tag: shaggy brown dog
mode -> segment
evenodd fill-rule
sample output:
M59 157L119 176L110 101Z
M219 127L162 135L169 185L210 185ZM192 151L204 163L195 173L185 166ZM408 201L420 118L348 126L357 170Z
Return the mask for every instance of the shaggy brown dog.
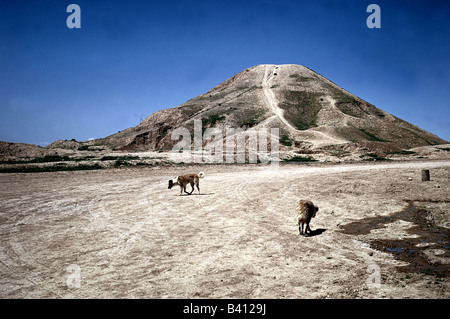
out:
M189 174L175 177L174 180L169 180L169 184L168 189L170 189L175 185L179 185L180 187L180 195L182 195L184 189L184 192L190 195L194 190L194 185L195 183L200 195L199 183L199 179L204 177L205 173L201 172L198 174ZM190 184L192 188L191 192L189 194L186 190L186 185Z
M311 201L304 200L300 200L297 209L298 218L299 234L302 235L302 234L306 236L307 232L311 232L311 230L309 226L310 220L316 216L316 212L320 209L318 207L314 205ZM303 227L306 222L306 228L304 233L303 231Z

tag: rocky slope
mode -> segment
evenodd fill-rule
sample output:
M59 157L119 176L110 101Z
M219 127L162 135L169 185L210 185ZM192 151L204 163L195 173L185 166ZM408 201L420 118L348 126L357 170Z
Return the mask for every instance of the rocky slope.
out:
M193 132L194 120L201 120L203 129L210 127L218 127L225 131L226 127L247 129L252 128L280 128L280 147L296 149L325 149L334 148L351 151L357 149L391 151L429 145L443 144L447 142L432 134L394 116L355 96L324 77L303 66L297 65L259 65L245 70L218 85L206 93L192 99L177 107L156 112L148 117L138 125L102 139L86 142L90 145L106 145L112 148L123 150L171 149L176 142L171 140L171 134L174 129L184 127Z

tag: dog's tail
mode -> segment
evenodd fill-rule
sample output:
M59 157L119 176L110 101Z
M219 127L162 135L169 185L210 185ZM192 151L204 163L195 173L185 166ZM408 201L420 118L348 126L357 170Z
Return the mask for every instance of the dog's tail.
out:
M205 177L205 173L203 172L199 172L198 175L199 178L204 178Z

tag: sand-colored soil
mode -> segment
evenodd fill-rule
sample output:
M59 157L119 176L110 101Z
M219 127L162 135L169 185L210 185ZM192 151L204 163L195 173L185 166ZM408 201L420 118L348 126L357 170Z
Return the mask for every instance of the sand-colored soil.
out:
M0 298L450 298L450 247L448 233L450 226L450 161L424 161L415 162L339 164L284 164L277 168L258 165L201 165L193 166L128 168L88 171L23 174L0 174ZM179 174L203 171L207 174L200 182L201 195L179 196L179 188L167 189L167 180ZM295 208L299 199L311 199L320 210L310 224L314 234L308 237L298 236ZM415 239L410 260L401 244ZM421 171L430 168L431 181L421 182ZM412 218L401 212L413 204ZM417 260L419 254L421 264L409 265ZM425 215L413 218L419 211Z

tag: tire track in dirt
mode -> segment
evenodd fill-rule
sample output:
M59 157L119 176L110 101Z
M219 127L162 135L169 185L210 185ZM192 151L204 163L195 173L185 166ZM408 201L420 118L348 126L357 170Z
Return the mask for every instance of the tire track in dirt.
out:
M2 243L0 251L0 262L10 271L7 277L10 281L11 276L19 278L20 285L31 291L28 297L33 296L36 290L40 291L37 297L54 298L63 298L64 296L58 290L58 283L52 280L47 280L44 286L42 283L42 278L51 278L55 271L52 265L47 264L46 260L34 250L36 243L27 241L25 236L30 229L42 228L51 229L50 232L58 228L50 224L43 212L46 206L42 205L43 206L36 208L29 205L30 209L23 209L9 218L6 226L9 230L8 235L2 237Z
M203 196L194 195L188 196L178 196L177 199L190 202L192 223L203 225L197 231L196 235L188 239L188 245L183 252L189 260L195 260L195 262L183 265L183 269L172 270L172 274L177 273L177 291L183 291L187 296L191 293L201 296L212 294L216 296L232 296L237 293L229 287L236 285L242 285L246 284L254 288L246 288L244 292L258 297L264 284L264 278L260 278L261 268L253 259L266 248L267 244L259 241L259 228L251 229L250 225L255 223L254 217L250 216L248 204L245 198L246 194L244 188L248 185L243 185L240 181L227 174L221 174L219 178L211 178L207 185L212 189L219 190L212 193L207 193ZM221 284L222 289L217 290L217 285L212 285L209 280L215 281L211 277ZM222 207L226 207L233 203L232 209L224 211ZM162 277L167 281L173 281L172 277ZM247 256L245 263L241 258L242 254ZM179 241L182 237L173 239Z
M355 269L359 269L357 278L361 278L361 288L365 285L364 280L367 276L366 271L367 267L373 265L381 259L372 258L374 250L363 243L348 236L347 240L339 246L339 251L336 250L336 236L331 236L335 229L328 227L322 235L307 238L298 236L295 218L295 209L298 199L308 197L296 191L297 187L316 174L324 175L345 172L371 170L379 170L403 167L414 167L450 165L450 163L397 163L378 166L365 166L329 167L320 171L310 168L286 172L279 176L288 187L281 189L274 188L271 192L263 190L271 185L261 179L260 174L255 173L245 178L245 182L238 182L235 191L230 191L230 198L235 194L241 207L248 207L248 211L263 212L262 214L242 215L241 218L248 220L254 219L255 226L261 233L261 237L268 238L264 232L273 232L278 235L269 242L279 244L273 245L272 253L282 256L291 256L295 260L301 254L308 256L322 255L331 268L340 269L334 276L333 283L341 284L354 279ZM331 212L319 210L318 217L319 226ZM304 271L314 273L314 266L305 266ZM293 242L297 245L295 249L291 249ZM293 202L286 208L288 202ZM265 174L269 180L270 175ZM265 219L270 222L264 223ZM316 223L313 218L312 224ZM341 234L337 237L346 236Z
M369 263L386 257L369 256L370 249L350 235L338 234L334 231L343 214L331 214L332 206L339 202L339 197L328 204L327 195L312 184L315 178L326 180L330 174L406 168L449 166L450 163L429 162L425 163L397 163L377 165L303 166L285 166L277 170L241 167L231 170L208 172L201 184L202 193L179 196L179 189L167 190L167 179L163 175L142 177L135 171L120 171L120 177L111 172L102 172L108 181L98 185L97 177L77 186L56 178L47 181L60 186L59 193L35 192L31 197L33 204L23 204L21 212L11 204L4 219L8 222L2 229L2 246L0 250L1 270L6 276L8 287L20 287L21 293L38 296L109 297L217 297L317 297L322 297L328 294L339 296L343 286L353 282L362 287L367 276L365 272ZM312 229L322 228L327 229L318 236L307 237L299 236L295 216L295 206L300 198L310 198L319 204L326 203L312 222ZM81 267L82 284L80 289L71 290L66 287L66 267L72 263ZM19 295L17 291L10 291L10 296ZM302 278L314 278L308 282ZM297 273L301 267L302 277Z

